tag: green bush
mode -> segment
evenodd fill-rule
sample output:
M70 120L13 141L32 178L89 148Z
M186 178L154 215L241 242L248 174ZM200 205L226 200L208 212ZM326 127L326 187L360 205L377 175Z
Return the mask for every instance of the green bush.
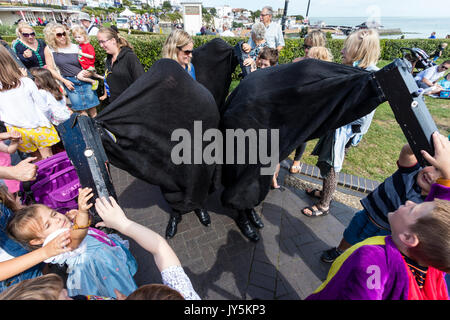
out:
M121 33L132 45L136 54L147 71L155 61L161 58L161 53L164 42L167 36L154 33L148 33L136 30L132 30L132 34ZM381 49L381 60L392 60L401 56L400 48L405 47L417 47L422 49L429 53L434 52L440 43L445 42L450 43L450 39L381 39L380 43ZM288 38L285 41L285 47L280 53L279 60L280 64L288 63L297 57L304 57L303 38L296 39ZM341 52L344 43L344 39L328 39L327 46L330 50L333 56L334 62L341 62ZM97 41L96 37L91 37L91 43L94 47L96 52L96 67L99 73L104 73L104 62L106 55L103 49L101 49ZM198 47L208 42L217 36L194 36L194 48ZM233 47L240 41L247 41L247 38L231 37L222 38ZM450 46L442 53L442 59L450 59ZM15 35L3 36L4 40L10 43L16 38ZM42 31L43 27L35 27L38 37L42 38ZM234 80L238 79L238 76L241 71L239 66L233 76Z

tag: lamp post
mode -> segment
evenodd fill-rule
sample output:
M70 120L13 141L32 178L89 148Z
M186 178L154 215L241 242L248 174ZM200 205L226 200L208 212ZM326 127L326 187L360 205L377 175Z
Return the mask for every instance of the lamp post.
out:
M306 17L305 20L306 20L308 25L309 25L309 21L308 17L310 5L310 0L308 0L308 4L306 13Z
M283 36L285 32L285 28L287 12L289 0L285 0L285 5L282 19L282 23L281 21Z

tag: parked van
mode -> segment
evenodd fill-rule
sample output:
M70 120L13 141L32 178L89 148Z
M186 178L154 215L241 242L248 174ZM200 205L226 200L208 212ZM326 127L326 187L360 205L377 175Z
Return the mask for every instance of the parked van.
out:
M126 17L118 17L116 20L117 28L120 29L128 29L130 27L129 23L129 19Z

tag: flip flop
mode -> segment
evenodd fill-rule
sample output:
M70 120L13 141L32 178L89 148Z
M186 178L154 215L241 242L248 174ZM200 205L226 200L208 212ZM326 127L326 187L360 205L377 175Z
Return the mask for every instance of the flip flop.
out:
M317 207L317 209L313 209L312 207L314 206L309 206L311 207L306 207L301 210L302 214L303 214L308 217L313 217L324 216L328 214L329 213L329 209L327 210L322 210ZM311 211L311 213L310 215L305 213L305 209L307 209Z
M322 196L317 196L316 194L317 190L321 195L321 190L317 189L313 189L309 191L305 190L306 194L311 197L318 199L322 198L320 197Z
M285 188L282 186L278 186L280 187L276 188L272 186L270 188L273 190L279 190L281 192L285 191Z

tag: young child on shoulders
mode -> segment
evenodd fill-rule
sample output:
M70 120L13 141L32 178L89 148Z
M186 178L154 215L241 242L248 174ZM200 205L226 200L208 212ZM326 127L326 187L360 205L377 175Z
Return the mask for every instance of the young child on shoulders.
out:
M433 138L435 149L435 156L436 160L429 155L426 160L431 159L431 166L421 167L409 145L407 143L402 149L397 164L399 168L393 175L389 177L365 198L360 201L364 209L356 213L352 219L349 225L344 232L343 238L337 248L332 248L324 252L321 257L321 261L331 263L349 247L370 237L389 235L391 231L388 216L389 212L393 212L403 205L409 200L415 203L422 203L430 193L430 190L437 193L436 188L432 189L432 185L440 178L450 179L450 140L435 131ZM450 190L445 190L441 197L450 201ZM446 161L445 156L449 159Z
M391 233L387 236L374 236L354 245L349 248L335 260L324 283L312 294L306 299L311 300L335 300L339 299L366 300L448 300L448 292L443 272L450 272L450 188L450 143L446 137L435 133L433 137L435 149L434 158L424 151L422 156L441 174L437 182L427 189L430 193L425 202L418 203L408 200L396 209L386 214ZM422 186L431 184L431 178L425 173L416 177L418 183L422 179Z
M45 102L45 106L42 106L41 109L44 113L48 120L52 122L52 124L56 126L69 119L71 114L71 110L67 107L65 98L62 89L55 80L49 70L44 68L31 68L30 71L34 78L35 83L42 97Z
M65 215L58 212L44 205L38 204L25 207L17 211L7 227L8 232L13 238L32 249L36 249L46 244L61 233L70 230L71 240L69 245L73 250L47 260L44 262L63 265L65 262L68 266L68 278L66 283L69 296L90 295L109 297L115 297L114 288L128 295L137 289L133 276L137 270L137 264L134 258L128 250L128 243L115 234L106 234L96 228L90 228L91 218L88 211L92 204L87 204L92 195L91 188L84 188L79 191L79 210L71 210Z
M95 68L95 50L93 46L89 42L89 37L84 28L80 26L75 26L77 27L72 28L72 33L75 40L79 45L79 61L82 69L90 72L90 77L83 77L81 74L77 75L78 80L91 83L92 85L92 90L97 90L99 81L91 78L92 77L98 79L103 79L103 77L97 74Z

